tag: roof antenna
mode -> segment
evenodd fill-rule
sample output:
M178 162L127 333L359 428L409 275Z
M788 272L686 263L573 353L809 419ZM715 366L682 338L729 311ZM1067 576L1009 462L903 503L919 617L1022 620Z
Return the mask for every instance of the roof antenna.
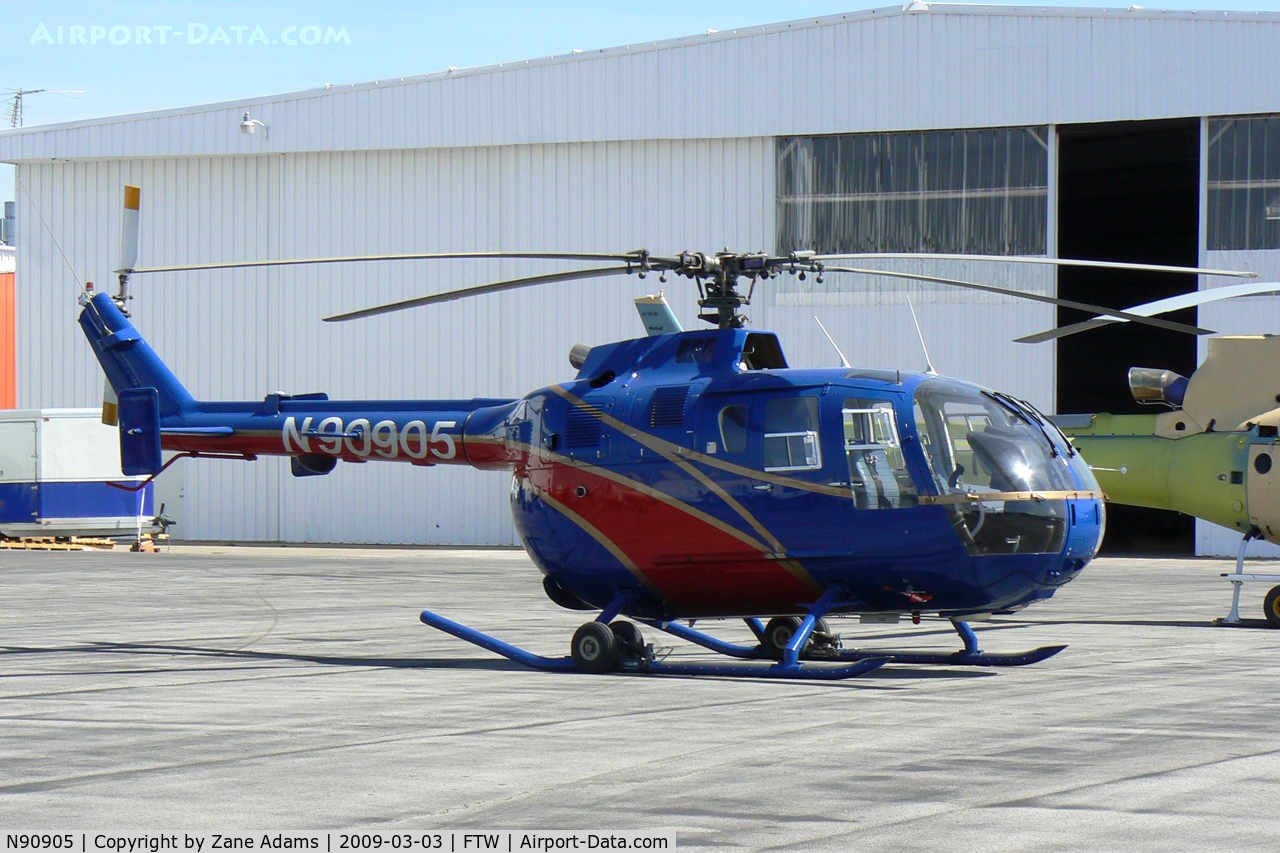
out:
M926 362L926 367L925 374L935 376L939 375L932 365L923 334L910 295L906 294L907 300L915 326L924 354Z
M849 369L851 366L847 359L825 327L815 314L814 318L820 328L840 357L843 368Z

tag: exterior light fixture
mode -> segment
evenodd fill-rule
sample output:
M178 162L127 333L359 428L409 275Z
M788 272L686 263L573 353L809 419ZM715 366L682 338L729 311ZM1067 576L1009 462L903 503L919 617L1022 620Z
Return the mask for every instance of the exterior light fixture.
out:
M266 124L259 120L250 118L250 113L246 111L239 126L242 133L249 134L255 133L258 126L262 127L264 131L264 139L269 139L269 130Z

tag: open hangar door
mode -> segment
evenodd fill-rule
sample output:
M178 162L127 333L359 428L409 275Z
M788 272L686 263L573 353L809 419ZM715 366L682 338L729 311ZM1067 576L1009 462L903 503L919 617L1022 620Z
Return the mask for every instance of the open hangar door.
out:
M1060 257L1195 266L1199 260L1199 119L1058 126L1058 253ZM1117 324L1057 341L1057 412L1062 413L1138 413L1146 411L1132 400L1126 373L1131 366L1168 368L1188 377L1197 365L1195 337L1137 324ZM1062 298L1125 308L1196 289L1195 276L1061 267L1058 274L1058 294ZM1111 505L1103 553L1194 554L1194 519L1173 512ZM1059 325L1078 322L1089 315L1060 307ZM1169 320L1195 325L1195 308L1166 315Z

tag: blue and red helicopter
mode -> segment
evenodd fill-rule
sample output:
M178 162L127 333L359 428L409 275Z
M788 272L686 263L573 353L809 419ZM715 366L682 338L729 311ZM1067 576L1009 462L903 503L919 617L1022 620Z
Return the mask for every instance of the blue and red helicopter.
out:
M1050 422L1025 401L930 372L790 368L775 334L747 329L741 312L756 284L785 273L871 273L935 281L1079 307L1107 316L1200 332L1205 331L1104 308L949 279L837 265L862 255L678 254L455 253L393 257L537 258L610 263L452 291L330 318L340 320L554 281L657 272L696 281L709 329L683 332L662 300L643 300L652 320L647 337L572 351L577 377L512 399L335 401L322 394L272 395L251 403L194 400L126 316L128 276L146 272L358 260L334 258L136 269L137 190L126 189L125 262L118 295L84 293L79 321L117 399L124 474L157 474L178 458L289 456L295 476L326 475L340 462L384 461L512 470L511 508L522 543L541 572L548 597L562 607L597 613L574 633L568 657L541 657L428 611L422 622L536 669L826 679L854 677L888 663L1002 666L1035 663L1065 648L1058 645L1015 654L982 653L967 621L1017 610L1053 595L1095 556L1105 528L1104 498L1087 464ZM925 613L948 617L963 640L962 651L941 653L846 649L825 618L847 613L882 622ZM667 632L741 661L718 664L672 663L646 644L638 624ZM753 641L732 644L693 627L695 619L743 618Z

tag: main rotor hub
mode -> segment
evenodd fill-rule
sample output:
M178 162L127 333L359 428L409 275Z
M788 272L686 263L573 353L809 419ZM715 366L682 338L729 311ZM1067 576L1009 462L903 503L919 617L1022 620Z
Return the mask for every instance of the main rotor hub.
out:
M792 253L785 257L769 255L765 253L735 253L726 249L716 253L681 252L672 268L675 273L696 280L700 291L699 307L709 310L699 315L699 319L716 325L720 328L742 328L748 319L738 311L744 305L749 305L756 281L760 279L768 279L787 272L803 277L808 270L821 275L821 265L809 259L813 252ZM744 295L738 291L738 282L744 278L749 280L748 292Z

